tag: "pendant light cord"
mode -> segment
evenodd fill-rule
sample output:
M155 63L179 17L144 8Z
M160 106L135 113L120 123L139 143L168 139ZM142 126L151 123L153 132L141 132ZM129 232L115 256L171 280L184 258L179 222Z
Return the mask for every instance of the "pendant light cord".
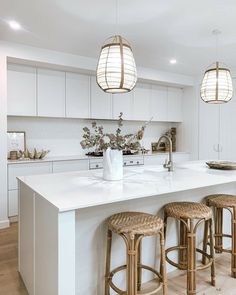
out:
M116 23L116 28L115 29L116 35L118 35L118 31L119 17L119 13L118 8L119 10L118 4L118 0L114 0L116 1L115 5L116 11L115 17Z

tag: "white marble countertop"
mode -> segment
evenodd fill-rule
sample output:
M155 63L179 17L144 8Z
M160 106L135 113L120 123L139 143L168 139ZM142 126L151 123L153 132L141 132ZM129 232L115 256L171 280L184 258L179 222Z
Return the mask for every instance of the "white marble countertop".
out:
M41 160L8 160L8 165L15 164L35 163L46 162L62 161L79 160L97 159L101 159L103 157L94 157L83 155L62 155L60 156L48 156ZM141 156L145 156L143 157L150 156L163 156L169 154L166 152L149 152L146 154L138 154L125 156L123 157ZM173 152L173 154L188 154L188 152Z
M24 183L51 203L58 208L60 212L72 210L134 199L156 196L187 190L228 183L232 182L236 182L236 171L222 171L209 169L203 161L196 161L194 162L187 162L177 166L173 172L169 172L160 166L125 167L124 172L124 179L121 181L104 181L102 178L102 170L95 170L63 173L20 177L19 180Z

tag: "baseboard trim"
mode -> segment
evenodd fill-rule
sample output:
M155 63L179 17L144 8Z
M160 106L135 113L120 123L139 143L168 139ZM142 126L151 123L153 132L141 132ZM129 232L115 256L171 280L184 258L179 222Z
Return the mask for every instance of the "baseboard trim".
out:
M8 218L7 220L0 221L0 229L8 228L10 226L10 222Z

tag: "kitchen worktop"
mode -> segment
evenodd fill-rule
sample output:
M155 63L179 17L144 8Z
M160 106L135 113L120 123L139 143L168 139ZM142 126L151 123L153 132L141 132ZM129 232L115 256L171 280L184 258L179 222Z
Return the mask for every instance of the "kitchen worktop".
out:
M102 170L73 172L43 175L25 176L18 179L25 184L52 204L61 212L117 202L154 196L159 196L165 194L210 186L215 185L228 183L236 181L236 171L228 171L212 170L207 167L204 161L195 161L193 162L187 162L176 166L174 172L169 172L161 166L124 167L124 179L121 181L104 181L102 177Z
M8 160L8 165L15 164L35 163L45 162L64 161L77 160L96 159L102 159L102 157L96 157L88 156L80 154L81 155L70 155L48 156L43 159L27 160ZM168 152L149 152L146 154L137 154L124 156L124 157L141 156L147 157L152 156L159 156L168 155ZM173 154L185 154L188 152L173 152Z

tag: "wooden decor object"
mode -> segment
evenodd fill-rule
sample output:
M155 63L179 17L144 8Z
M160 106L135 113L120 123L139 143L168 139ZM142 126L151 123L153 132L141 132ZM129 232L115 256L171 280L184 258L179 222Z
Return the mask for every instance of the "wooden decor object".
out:
M224 161L210 161L205 163L212 169L229 170L236 170L236 162Z
M164 226L163 222L161 219L154 215L137 212L126 212L113 215L108 219L107 248L106 263L105 288L105 295L110 295L110 287L118 294L137 295L141 289L142 269L144 269L152 272L158 280L159 283L155 290L145 293L142 290L142 295L149 295L154 294L162 289L163 295L167 295L165 255ZM160 272L146 265L143 265L141 261L141 241L146 236L155 236L160 235L160 245L161 257ZM110 268L111 255L112 237L112 233L115 233L122 237L125 243L127 251L127 264L118 267L111 271ZM124 291L115 286L112 280L114 275L121 270L126 270L126 291Z
M211 267L211 284L215 287L215 270L214 247L214 238L212 216L210 208L203 204L191 202L174 202L166 205L164 209L165 235L166 237L167 223L167 219L170 217L179 220L180 224L180 238L179 245L166 249L166 261L179 269L187 271L187 294L190 295L196 294L196 271ZM207 243L204 243L203 250L196 248L196 233L199 225L203 223L205 224L204 241L206 241L208 237L208 227L210 231L210 254L207 253ZM168 253L175 250L179 250L179 262L177 263L168 258ZM203 255L203 265L197 266L196 263L196 256L197 252Z
M236 196L232 195L224 194L217 194L211 195L206 197L206 204L210 207L212 207L215 215L215 247L216 253L220 253L224 252L231 253L231 271L232 277L236 278ZM223 233L223 208L229 211L231 215L231 220L232 224L231 229L231 235ZM225 249L223 247L223 238L231 238L232 242L232 246L231 250ZM206 248L207 241L206 239L205 244Z

